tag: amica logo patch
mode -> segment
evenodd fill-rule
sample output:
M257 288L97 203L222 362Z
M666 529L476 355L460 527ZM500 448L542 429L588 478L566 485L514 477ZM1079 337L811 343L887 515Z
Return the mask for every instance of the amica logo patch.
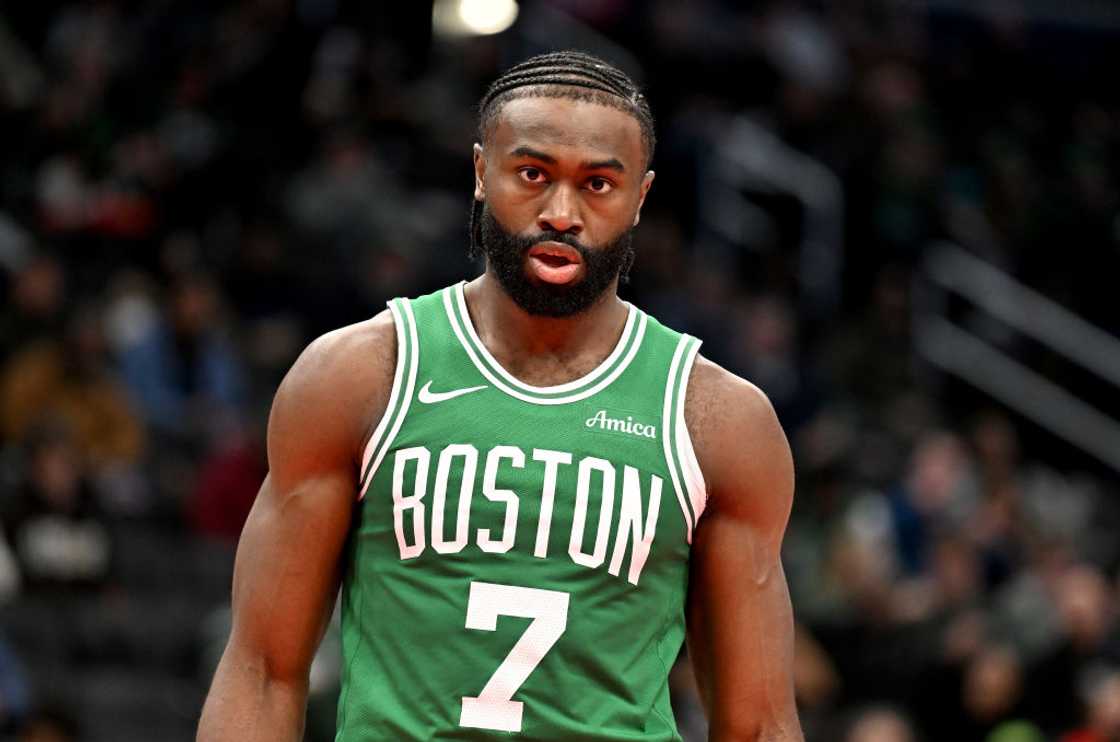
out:
M584 422L587 428L597 428L605 431L622 433L656 440L656 427L633 420L632 416L627 415L625 419L610 417L605 410L600 409Z

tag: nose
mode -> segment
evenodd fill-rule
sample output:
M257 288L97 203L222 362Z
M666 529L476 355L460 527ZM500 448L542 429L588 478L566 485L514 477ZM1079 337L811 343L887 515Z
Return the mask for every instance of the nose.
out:
M582 217L579 212L578 197L571 187L565 184L557 183L551 189L543 208L538 217L538 227L542 230L547 230L578 235L583 229Z

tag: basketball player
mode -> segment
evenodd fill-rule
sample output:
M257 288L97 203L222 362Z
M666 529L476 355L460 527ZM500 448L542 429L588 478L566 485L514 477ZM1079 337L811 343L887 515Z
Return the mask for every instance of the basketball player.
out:
M341 585L343 664L337 740L678 740L666 677L686 637L714 740L801 740L791 682L792 616L779 550L792 499L792 463L787 443L768 401L758 389L697 355L698 341L670 330L615 294L632 258L630 235L652 182L653 122L646 102L626 75L592 56L566 52L533 57L496 80L481 103L471 238L486 259L485 275L415 300L393 299L387 312L316 340L297 361L277 393L269 424L269 472L241 538L234 575L232 632L203 712L198 738L204 742L300 740L310 664Z

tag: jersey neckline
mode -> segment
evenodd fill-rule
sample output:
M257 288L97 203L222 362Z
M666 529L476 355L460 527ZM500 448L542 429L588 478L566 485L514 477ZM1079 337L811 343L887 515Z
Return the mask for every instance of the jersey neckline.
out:
M563 404L587 398L609 385L627 368L637 352L645 333L647 316L627 301L628 314L622 333L611 352L597 367L578 379L554 386L534 386L519 379L502 366L481 341L466 306L464 287L466 282L460 282L443 290L444 307L454 333L470 359L482 375L496 387L509 395L524 401L540 404Z

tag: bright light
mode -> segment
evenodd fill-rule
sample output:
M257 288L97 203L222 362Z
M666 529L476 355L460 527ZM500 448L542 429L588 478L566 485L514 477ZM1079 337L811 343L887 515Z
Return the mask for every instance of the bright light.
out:
M433 27L437 33L448 36L490 35L499 33L509 28L517 18L519 9L516 0L437 0L433 6Z
M488 35L502 32L512 25L518 14L518 4L513 0L462 0L459 4L459 14L465 25L479 35Z

